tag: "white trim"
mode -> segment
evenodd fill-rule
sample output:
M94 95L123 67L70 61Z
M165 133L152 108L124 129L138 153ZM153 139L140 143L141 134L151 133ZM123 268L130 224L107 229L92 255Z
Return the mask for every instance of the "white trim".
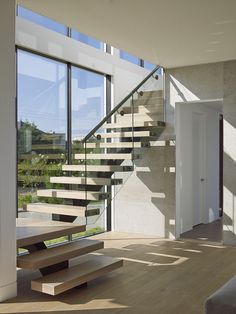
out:
M7 300L16 296L17 294L17 284L18 283L14 282L12 283L11 283L5 286L0 287L0 302L3 302Z

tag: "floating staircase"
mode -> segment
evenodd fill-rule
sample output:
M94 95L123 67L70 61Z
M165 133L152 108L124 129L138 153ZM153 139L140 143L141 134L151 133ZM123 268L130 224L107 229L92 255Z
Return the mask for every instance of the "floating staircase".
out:
M17 219L17 247L27 249L28 253L17 256L17 267L26 269L35 270L39 269L43 277L35 279L31 282L31 286L32 290L43 292L52 295L56 295L74 287L78 286L118 268L123 265L123 261L113 258L109 258L105 256L96 256L88 253L104 248L103 241L92 240L88 239L81 239L77 241L68 243L53 247L46 246L44 241L54 238L58 236L66 235L87 230L85 226L55 221L51 222L39 221L33 221L24 219ZM69 268L69 259L77 258L77 265Z
M60 218L73 222L76 217L90 217L99 215L99 202L105 202L105 207L111 203L113 196L111 192L113 186L117 191L125 182L124 173L127 179L134 169L136 160L142 158L142 149L148 149L166 127L163 118L163 90L141 90L148 80L157 80L158 78L155 74L157 68L115 108L82 141L76 144L76 150L73 155L73 164L62 166L63 176L52 176L49 183L57 185L55 189L39 189L36 194L43 202L27 204L24 211L61 215ZM51 248L45 246L42 239L32 246L24 246L30 253L18 257L17 262L18 267L32 269L40 269L43 277L33 280L31 284L32 289L38 291L53 295L58 294L76 286L83 284L108 272L122 266L122 261L107 257L88 254L103 247L103 242L85 239ZM78 264L73 267L69 267L68 259L78 257ZM49 199L63 201L63 204L51 204L52 201L48 202ZM89 207L91 200L95 204L93 209ZM43 148L38 145L38 149Z

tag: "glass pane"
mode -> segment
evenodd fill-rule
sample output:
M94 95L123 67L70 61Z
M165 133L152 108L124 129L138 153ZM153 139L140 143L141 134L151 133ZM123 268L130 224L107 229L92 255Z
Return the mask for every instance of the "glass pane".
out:
M138 65L140 65L140 60L139 58L128 53L124 51L120 50L120 58L135 64Z
M144 61L144 68L146 69L153 70L156 66L156 65L149 62L145 60Z
M18 86L17 94L18 98L18 208L22 208L27 203L40 201L36 194L36 188L50 188L49 177L61 174L61 163L65 161L67 133L67 70L65 64L40 56L23 51L18 50L17 56L18 60L17 76ZM47 202L54 202L53 197Z
M65 35L67 35L67 28L66 26L55 21L47 17L41 15L32 11L21 6L18 6L17 12L19 17L21 17L30 21L41 26L45 27L49 29Z
M79 41L84 43L95 48L102 50L104 50L104 43L98 40L80 32L76 31L72 29L71 32L71 38L72 38Z
M104 84L105 80L103 75L99 74L83 69L72 67L72 141L76 140L81 139L90 131L101 121L105 114Z
M105 100L104 96L105 88L105 80L104 76L93 72L75 67L72 67L72 142L73 164L79 166L78 171L73 171L72 176L81 178L84 183L78 185L77 190L84 191L87 196L93 191L103 193L104 189L103 186L98 185L96 180L97 172L90 171L88 181L87 178L87 171L86 173L87 162L84 157L85 152L92 152L92 149L87 150L80 141L102 120L105 115ZM89 212L96 210L96 214L85 218L77 218L75 222L86 223L87 229L83 235L87 235L104 231L105 229L105 221L104 202L100 199L95 200L90 200L86 205ZM89 164L93 166L101 164L101 159L89 160ZM97 152L100 153L100 149L98 148ZM76 154L80 154L79 158ZM73 236L77 237L78 235Z

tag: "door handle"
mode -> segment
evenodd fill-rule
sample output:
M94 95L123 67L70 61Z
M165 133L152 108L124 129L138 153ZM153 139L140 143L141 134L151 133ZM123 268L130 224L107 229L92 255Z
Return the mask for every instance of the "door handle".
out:
M204 182L206 180L203 178L201 178L201 182Z

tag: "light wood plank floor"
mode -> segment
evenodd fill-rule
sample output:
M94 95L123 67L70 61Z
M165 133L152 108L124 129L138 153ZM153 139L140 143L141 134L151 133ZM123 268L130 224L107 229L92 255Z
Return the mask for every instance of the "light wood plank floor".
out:
M110 256L120 257L125 259L124 267L90 283L87 288L74 289L61 295L54 297L38 293L30 290L30 279L40 275L36 272L18 270L18 297L0 304L0 313L28 313L73 314L77 313L112 314L120 313L125 314L203 314L203 305L206 298L214 291L236 274L236 249L232 247L226 247L193 241L167 241L156 238L114 233L107 233L94 237L105 241L105 248L98 252Z
M191 239L207 241L216 242L222 242L222 218L207 224L201 224L193 227L193 229L182 234L181 233L181 238L184 239Z

